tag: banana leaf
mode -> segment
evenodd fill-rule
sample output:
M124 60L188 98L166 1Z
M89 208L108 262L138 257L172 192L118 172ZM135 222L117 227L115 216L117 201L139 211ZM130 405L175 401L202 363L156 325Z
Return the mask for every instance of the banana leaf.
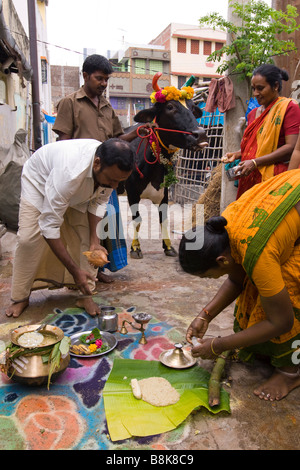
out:
M198 366L187 369L171 369L156 361L151 361L124 359L115 359L112 369L103 391L104 405L109 434L112 441L123 440L134 436L141 437L160 434L174 429L186 419L193 410L203 406L214 414L224 411L230 413L229 394L221 388L220 403L218 407L210 408L208 401L208 386L210 375L206 370ZM162 407L156 407L134 397L131 390L130 381L134 378L139 380L150 377L164 377L180 393L180 400L175 404Z

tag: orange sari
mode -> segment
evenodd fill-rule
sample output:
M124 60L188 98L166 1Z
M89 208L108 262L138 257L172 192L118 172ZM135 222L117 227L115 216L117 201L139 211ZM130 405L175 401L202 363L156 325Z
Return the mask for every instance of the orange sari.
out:
M261 304L260 296L268 297L278 293L285 287L288 291L295 315L294 324L289 332L264 343L240 350L240 358L248 359L256 352L271 357L274 366L291 365L291 356L293 352L293 341L300 339L300 245L298 241L300 234L300 217L294 206L300 199L300 170L292 170L280 174L250 189L237 200L228 206L222 214L228 222L227 229L230 240L231 253L236 263L241 264L247 275L244 282L244 288L237 301L235 309L235 331L238 332L264 320L266 316Z

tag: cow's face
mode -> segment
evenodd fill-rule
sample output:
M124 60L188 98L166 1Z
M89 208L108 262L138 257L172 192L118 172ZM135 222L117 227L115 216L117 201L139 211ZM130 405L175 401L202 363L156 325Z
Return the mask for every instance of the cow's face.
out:
M172 100L163 103L157 103L151 108L140 111L133 119L137 122L143 123L156 121L158 127L171 130L169 131L159 131L159 135L166 146L172 145L176 147L197 150L207 145L207 139L206 134L203 128L199 127L197 120L202 116L202 112L198 106L196 106L192 100L185 100L183 105L182 101ZM190 134L172 132L172 130L178 130L192 133Z

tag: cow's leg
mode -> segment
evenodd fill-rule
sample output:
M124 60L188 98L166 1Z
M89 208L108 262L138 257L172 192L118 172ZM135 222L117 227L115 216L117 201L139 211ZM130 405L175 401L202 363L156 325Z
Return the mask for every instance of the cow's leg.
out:
M131 245L131 249L130 254L131 258L135 259L139 259L143 258L143 256L140 245L139 237L139 233L141 222L141 218L139 218L133 220L133 227L134 231L133 238Z
M177 253L173 246L172 246L169 234L168 227L168 204L167 202L163 202L158 206L159 212L159 219L161 228L162 238L162 245L166 256L170 256L173 257L177 256ZM166 199L165 197L163 201L167 200Z
M142 220L140 214L138 210L138 203L134 203L136 204L130 205L131 212L132 212L133 234L133 239L131 244L130 257L134 259L139 259L143 258L143 256L140 245L139 236L139 232Z

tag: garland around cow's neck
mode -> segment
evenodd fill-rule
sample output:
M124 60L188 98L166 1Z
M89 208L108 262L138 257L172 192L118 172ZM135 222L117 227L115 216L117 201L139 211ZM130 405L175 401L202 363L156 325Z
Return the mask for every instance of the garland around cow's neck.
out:
M179 149L171 149L166 147L162 142L158 134L158 129L154 129L149 137L149 141L153 154L155 157L155 161L150 163L158 161L164 165L166 169L166 174L161 187L168 187L177 182L178 182L174 170L174 164L178 156ZM157 82L162 73L160 72L153 77L152 84L154 90L150 97L152 103L164 103L171 100L180 101L186 107L185 100L188 99L192 99L195 90L191 87L182 87L180 90L173 86L169 86L162 88L158 86ZM169 155L169 158L164 157L159 144L166 149ZM141 172L139 172L142 176Z
M179 149L174 149L171 153L168 149L169 157L170 158L166 158L161 151L158 141L155 141L152 137L149 141L153 155L157 158L160 163L164 165L166 172L163 183L162 182L161 187L169 187L173 184L177 183L178 181L175 175L174 169L174 165L178 157ZM172 152L172 157L171 155Z

